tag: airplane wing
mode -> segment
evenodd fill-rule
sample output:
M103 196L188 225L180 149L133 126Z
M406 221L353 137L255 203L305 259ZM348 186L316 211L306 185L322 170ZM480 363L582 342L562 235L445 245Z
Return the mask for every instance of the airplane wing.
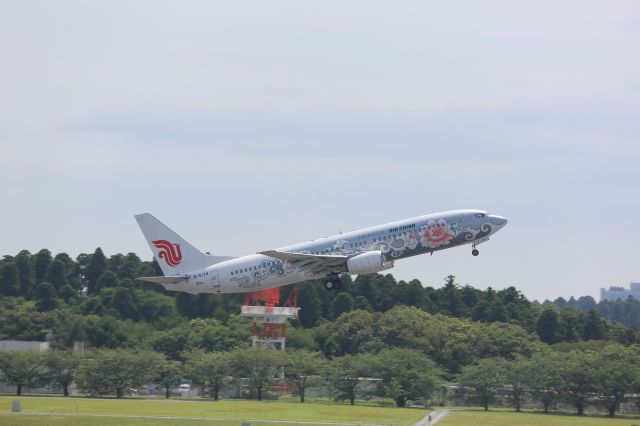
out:
M295 267L300 268L311 274L324 273L328 274L339 271L344 271L346 268L347 256L339 255L321 255L286 252L272 250L268 250L257 253L285 261Z
M156 283L165 284L176 284L189 278L185 276L156 276L154 277L140 277L136 278L137 280Z

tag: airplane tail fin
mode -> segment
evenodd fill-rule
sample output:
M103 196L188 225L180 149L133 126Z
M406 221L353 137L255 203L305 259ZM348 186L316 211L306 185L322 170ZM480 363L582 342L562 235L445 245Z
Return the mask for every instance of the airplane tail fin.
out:
M201 252L149 213L143 213L135 216L136 220L144 235L154 255L165 276L171 276L184 274L195 270L204 268L211 265L222 261L231 259L231 257L213 256L208 255Z

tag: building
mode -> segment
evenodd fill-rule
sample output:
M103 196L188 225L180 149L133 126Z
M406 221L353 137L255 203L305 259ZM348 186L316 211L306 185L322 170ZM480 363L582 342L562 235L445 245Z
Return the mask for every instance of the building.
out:
M7 340L0 340L0 351L7 352L43 352L50 349L51 332L47 330L47 341L29 341ZM23 392L29 392L49 394L54 393L61 393L61 390L57 389L43 388L27 388L23 388ZM6 384L4 381L0 381L0 392L5 393L13 393L17 390L15 386Z
M42 352L50 349L50 342L48 341L43 342L39 341L28 341L6 340L0 340L0 351L15 352L23 352L27 351L34 352Z
M600 301L604 301L608 300L611 301L619 299L626 300L630 296L637 300L640 300L640 282L632 282L629 289L619 286L610 286L608 290L604 288L600 288Z

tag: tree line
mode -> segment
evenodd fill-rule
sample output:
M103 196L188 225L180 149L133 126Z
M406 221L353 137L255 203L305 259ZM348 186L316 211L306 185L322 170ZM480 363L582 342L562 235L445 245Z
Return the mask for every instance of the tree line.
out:
M447 392L444 370L421 350L405 348L386 348L376 352L327 358L320 353L302 349L283 352L257 347L220 352L194 351L184 354L183 361L172 360L160 353L147 350L115 349L95 349L83 353L55 350L38 353L0 352L0 372L4 381L15 386L18 395L26 388L49 386L60 388L67 397L70 384L75 384L84 395L124 397L129 390L152 384L161 385L166 398L185 379L200 387L202 396L218 400L229 385L245 380L250 390L248 397L262 400L274 384L282 383L303 402L309 387L322 387L329 389L335 400L346 400L353 404L359 399L375 396L392 399L397 407L403 407L412 402L426 405L435 395ZM571 404L580 416L589 405L605 409L613 417L623 401L634 399L640 404L640 346L626 347L615 343L603 346L544 349L526 356L484 358L466 366L454 377L456 392L488 410L490 405L509 405L519 412L525 401L535 401L547 412L561 402ZM363 390L360 385L367 378L374 380L375 385Z
M603 317L610 320L615 321L627 327L636 328L640 328L640 301L629 295L626 299L604 300L597 303L590 295L577 298L571 297L567 300L561 297L557 298L552 302L545 302L545 304L552 304L557 307L563 309L569 308L581 311L586 313L592 310L596 311Z
M156 262L143 261L134 253L112 255L107 258L100 248L89 254L81 254L74 259L62 252L54 256L46 248L34 254L24 250L14 256L4 256L0 263L0 338L37 339L42 329L54 329L57 346L71 347L73 340L83 340L96 347L137 346L141 338L152 332L168 330L194 319L215 318L223 323L240 310L242 296L237 294L217 295L193 295L169 292L155 284L135 281L136 277L162 274ZM399 305L415 307L425 312L484 323L500 322L516 325L536 334L546 343L573 342L584 340L611 340L626 344L640 342L640 333L637 329L623 326L615 321L607 321L602 312L619 312L603 303L596 305L592 298L580 298L577 305L530 302L514 286L497 291L491 288L483 290L456 283L454 276L446 277L444 285L438 288L414 280L397 282L392 275L370 274L352 279L348 275L343 276L344 292L325 291L321 280L300 285L300 315L296 325L304 329L315 329L325 323L334 321L343 313L359 310L382 314ZM285 298L291 286L283 288ZM636 319L640 323L640 309Z
M640 406L640 349L637 345L626 347L616 344L578 349L556 348L559 350L538 352L529 357L518 357L512 360L501 358L486 358L463 368L457 379L460 386L459 392L469 396L472 401L480 403L486 409L500 397L513 407L519 412L526 397L538 402L546 413L559 402L568 403L574 407L578 415L582 415L588 405L606 409L609 416L613 416L625 399L633 400Z
M2 380L15 387L19 396L23 389L49 386L62 389L64 395L69 396L69 387L74 383L85 396L114 396L122 399L129 390L152 384L158 384L163 388L165 397L183 381L188 380L200 387L203 396L218 400L227 386L245 380L250 390L248 397L261 400L276 382L285 382L301 401L305 403L305 392L311 386L328 388L336 400L347 399L354 405L360 381L365 377L374 376L380 381L370 395L392 398L398 407L403 407L410 401L425 402L442 383L442 372L433 361L419 351L407 349L386 349L377 354L346 356L330 360L318 353L305 350L282 352L267 348L254 347L223 352L193 351L185 354L182 362L168 359L162 353L146 350L112 349L96 349L81 353L70 351L52 350L39 353L29 352L0 352L0 372Z

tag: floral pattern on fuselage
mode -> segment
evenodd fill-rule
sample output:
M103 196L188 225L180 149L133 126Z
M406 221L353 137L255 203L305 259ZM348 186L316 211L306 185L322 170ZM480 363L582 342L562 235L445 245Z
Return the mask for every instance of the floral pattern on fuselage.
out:
M445 219L428 219L426 226L421 227L420 234L420 241L423 247L434 249L444 245L448 245L455 236L455 222L453 227L449 225Z

